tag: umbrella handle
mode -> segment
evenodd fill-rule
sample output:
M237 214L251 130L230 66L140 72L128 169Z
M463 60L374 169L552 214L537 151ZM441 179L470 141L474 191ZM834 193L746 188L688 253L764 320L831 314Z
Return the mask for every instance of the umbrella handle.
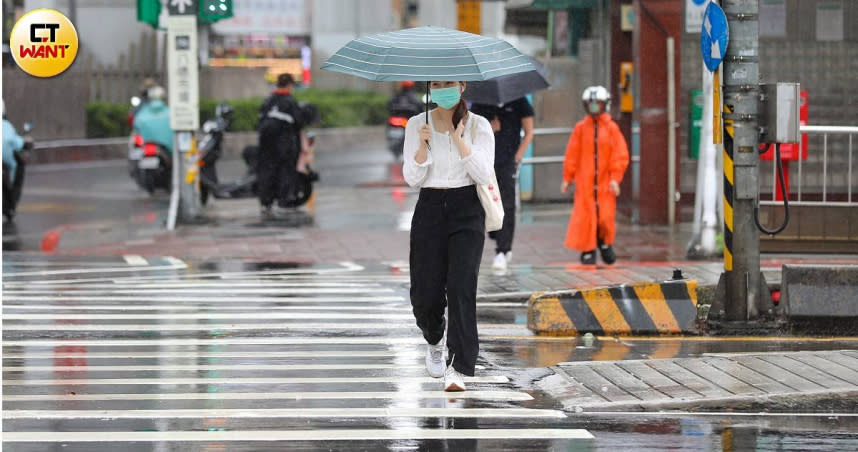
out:
M427 126L429 123L429 112L430 96L429 98L430 92L430 83L428 80L426 83L426 90L425 113L425 119ZM427 144L427 149L431 149L431 145L428 141Z

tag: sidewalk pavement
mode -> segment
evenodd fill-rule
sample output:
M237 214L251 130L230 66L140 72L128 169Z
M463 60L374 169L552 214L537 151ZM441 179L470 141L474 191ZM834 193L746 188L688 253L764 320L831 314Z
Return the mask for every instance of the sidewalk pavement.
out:
M76 225L59 228L45 236L54 253L84 255L168 255L193 261L213 261L236 260L263 262L327 263L348 261L388 265L392 272L407 271L410 221L416 198L416 191L397 187L376 188L320 187L313 204L300 210L280 212L274 220L262 220L256 200L219 200L206 208L207 224L184 225L171 232L164 230L165 213L151 212L118 222ZM523 206L516 232L512 265L506 274L493 273L490 266L494 255L494 243L486 238L479 289L480 298L526 300L533 292L666 280L672 278L674 269L681 269L685 277L699 280L701 285L716 284L722 269L721 261L685 261L685 249L691 234L691 225L681 225L673 229L619 224L615 247L619 261L612 267L579 265L578 253L564 248L563 243L570 206L562 204ZM764 256L763 265L769 283L780 281L780 267L786 263L835 263L858 264L856 256L781 256Z

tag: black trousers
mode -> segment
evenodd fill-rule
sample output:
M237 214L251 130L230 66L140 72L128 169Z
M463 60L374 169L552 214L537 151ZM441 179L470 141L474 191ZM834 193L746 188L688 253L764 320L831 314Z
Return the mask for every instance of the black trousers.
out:
M272 146L260 146L256 164L258 195L262 206L269 207L276 200L281 207L285 207L295 185L297 160L298 156L296 151L284 152Z
M412 222L410 240L410 257L411 301L417 324L428 344L436 344L443 338L445 329L444 310L448 307L447 345L452 366L463 375L473 376L479 349L476 313L477 280L485 237L485 213L479 201L475 185L451 189L421 189Z
M504 210L504 217L502 229L495 231L489 233L489 237L496 241L496 253L505 253L511 251L515 228L516 221L515 202L516 198L515 183L515 174L517 166L514 160L510 158L510 161L495 167L495 171L498 182L502 202Z

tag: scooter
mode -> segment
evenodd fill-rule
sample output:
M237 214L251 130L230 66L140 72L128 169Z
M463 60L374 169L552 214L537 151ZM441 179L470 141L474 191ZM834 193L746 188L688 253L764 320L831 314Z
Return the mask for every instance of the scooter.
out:
M222 103L216 107L216 117L205 122L202 127L202 136L198 142L198 148L200 155L198 162L200 169L200 200L202 205L206 205L210 195L219 198L220 187L217 174L216 162L221 157L224 134L232 122L232 109L228 104Z
M138 176L138 164L143 155L143 144L142 136L133 129L133 121L136 113L142 105L142 99L134 95L130 100L131 107L127 116L128 126L133 130L129 137L127 157L128 157L128 167L129 177L138 182L142 179Z
M13 175L5 164L2 168L2 181L3 185L2 192L3 196L2 203L2 209L4 220L8 222L12 222L16 213L17 206L20 200L25 176L26 165L29 159L29 155L35 145L30 135L34 125L27 121L23 126L24 147L13 154L17 164Z
M401 158L403 151L406 125L408 121L408 117L400 116L390 116L387 123L386 130L386 136L388 148L397 159Z
M141 158L138 163L137 172L139 176L138 181L142 188L152 195L156 189L162 188L170 192L172 181L172 158L164 145L152 142L145 142L142 147L143 153Z

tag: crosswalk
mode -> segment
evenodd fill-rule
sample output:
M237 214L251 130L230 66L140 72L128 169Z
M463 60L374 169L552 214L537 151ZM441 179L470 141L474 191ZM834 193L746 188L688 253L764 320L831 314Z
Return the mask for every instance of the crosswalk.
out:
M216 269L172 259L135 256L97 259L11 256L3 263L3 450L43 450L61 444L65 450L225 450L240 445L248 450L325 449L362 449L479 450L523 447L529 451L584 447L593 436L571 424L565 413L539 402L532 393L517 388L512 374L480 361L476 377L465 378L470 391L458 394L443 393L440 380L427 376L423 363L424 341L414 323L407 297L407 275L367 269L352 263L318 266L226 265Z

